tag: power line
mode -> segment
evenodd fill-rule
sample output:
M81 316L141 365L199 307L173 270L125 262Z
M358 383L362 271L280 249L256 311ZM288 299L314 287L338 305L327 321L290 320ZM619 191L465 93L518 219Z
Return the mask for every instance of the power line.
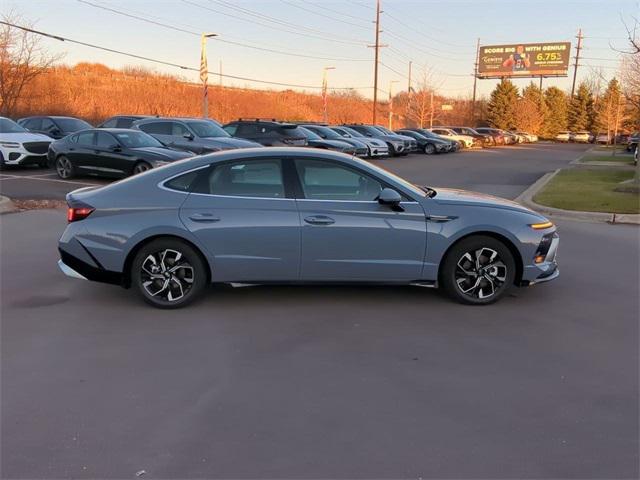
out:
M214 36L213 40L223 43L239 46L246 48L289 56L324 60L339 61L370 61L367 59L339 58L326 57L280 50L264 47L243 43L235 41L222 39ZM200 33L195 31L189 30L153 20L120 10L98 4L93 3L86 0L77 0L78 2L89 6L107 11L123 16L166 28L195 36L200 37Z
M369 30L369 27L361 24L357 24L349 21L344 20L331 16L321 13L316 10L310 9L302 6L296 3L286 0L281 0L281 2L285 4L299 9L328 19L346 24L360 28Z
M308 32L315 33L317 37L325 40L355 45L363 45L367 42L363 40L348 39L350 38L336 36L335 34L288 22L245 8L223 0L207 0L211 3L215 3L233 11L247 15L282 26L293 28L295 33L301 33L297 30L305 30ZM193 2L186 2L200 7L245 21L249 21L252 23L257 23L253 20L248 20L245 18L234 16L228 13L222 12L210 8L204 7ZM274 28L272 25L266 27Z
M37 30L0 20L0 24L19 29L29 33L35 34L60 41L63 41L129 57L154 63L177 68L188 71L200 72L200 68L192 67L136 54L77 40ZM220 73L212 71L208 71L209 74L231 79L287 87L309 89L322 89L323 86L294 84L281 82L270 81ZM332 87L331 90L350 90L371 89L370 85L365 87Z
M343 16L357 20L361 22L370 23L361 19L363 18L348 14L344 12L338 11L334 9L329 8L324 5L322 5L312 2L308 1L304 1L304 3L311 5L313 5L318 8L322 8L324 10L332 12Z

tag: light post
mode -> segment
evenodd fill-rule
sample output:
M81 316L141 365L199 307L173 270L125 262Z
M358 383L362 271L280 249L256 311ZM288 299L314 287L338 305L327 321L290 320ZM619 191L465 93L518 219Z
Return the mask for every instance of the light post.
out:
M327 94L327 70L335 70L335 67L331 66L323 67L322 90L323 112L323 121L328 124L328 116L327 105L328 101Z
M203 93L202 116L207 119L208 116L208 70L206 52L206 43L207 39L218 35L215 33L201 33L201 49L200 72L200 79L203 84Z
M388 123L388 127L391 131L392 129L393 115L393 101L392 88L394 83L398 83L398 81L397 80L393 80L389 82L389 108Z

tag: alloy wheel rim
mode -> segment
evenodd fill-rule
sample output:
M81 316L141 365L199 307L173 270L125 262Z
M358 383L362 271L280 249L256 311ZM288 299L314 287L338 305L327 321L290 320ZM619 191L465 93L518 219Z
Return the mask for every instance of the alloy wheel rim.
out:
M150 169L149 168L146 164L140 164L135 167L134 171L136 174L141 173Z
M59 158L57 164L57 171L60 177L63 178L67 178L69 177L70 167L70 163L68 159L64 158Z
M487 247L483 247L478 249L464 253L460 258L456 265L455 276L456 285L463 294L476 299L486 299L495 295L505 284L508 272L507 267L500 257L497 251Z
M193 268L180 251L170 249L166 249L149 254L143 261L141 267L141 278L142 286L147 293L152 297L169 302L174 302L180 300L191 290L194 280L195 273Z
M428 154L432 154L434 152L435 148L433 145L429 144L427 144L425 148L426 153Z

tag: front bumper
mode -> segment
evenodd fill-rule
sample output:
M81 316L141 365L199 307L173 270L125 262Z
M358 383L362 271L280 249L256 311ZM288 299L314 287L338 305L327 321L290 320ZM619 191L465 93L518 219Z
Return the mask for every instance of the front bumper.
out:
M47 162L47 154L35 154L22 148L3 148L0 152L2 156L3 162L6 165L30 165L43 164Z
M388 156L389 154L389 149L387 145L381 146L371 146L370 144L369 149L369 156L372 157L377 157Z
M539 263L535 263L525 266L523 273L522 282L522 286L528 286L550 281L556 279L559 275L559 271L556 259L559 245L559 237L556 232L547 235L552 235L551 242L545 254L544 252L544 260Z

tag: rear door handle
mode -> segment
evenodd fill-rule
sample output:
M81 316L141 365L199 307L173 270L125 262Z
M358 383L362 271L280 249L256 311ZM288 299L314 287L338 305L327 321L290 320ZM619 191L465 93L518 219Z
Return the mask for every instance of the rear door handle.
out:
M188 218L193 221L203 223L211 223L220 221L220 218L214 216L213 214L209 213L197 213L190 215Z
M317 215L315 216L310 216L305 218L304 221L309 224L316 225L329 225L335 223L334 219L330 217L322 215Z

